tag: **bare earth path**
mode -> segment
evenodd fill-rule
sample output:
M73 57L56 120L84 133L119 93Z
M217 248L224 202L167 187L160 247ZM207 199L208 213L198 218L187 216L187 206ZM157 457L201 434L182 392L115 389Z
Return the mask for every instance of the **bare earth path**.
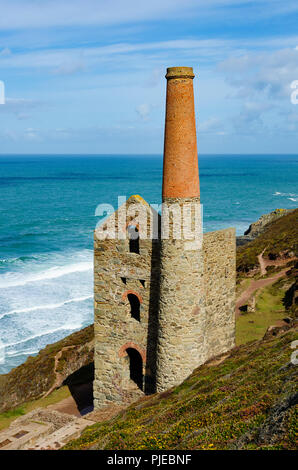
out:
M236 319L240 314L240 307L246 304L246 303L257 289L264 287L271 284L277 280L285 275L285 272L289 269L285 269L280 272L276 274L272 277L265 279L261 279L256 281L252 281L250 285L241 295L238 299L236 303Z
M236 302L236 309L235 313L237 318L240 314L240 307L246 304L246 303L257 289L262 288L275 282L280 278L284 276L288 268L283 269L283 270L271 277L266 279L261 279L254 281L252 281L248 288L240 295ZM282 266L286 264L290 261L297 259L295 258L291 258L276 260L267 260L263 258L263 254L266 248L258 256L258 260L259 262L261 275L266 275L266 268L273 265L276 266Z
M59 412L68 414L73 415L78 417L82 417L78 409L75 401L73 397L71 396L70 396L66 398L57 403L50 405L47 406L47 409L52 410L58 411Z
M263 257L263 254L266 249L265 247L261 254L259 254L257 258L260 266L260 269L261 275L265 275L266 273L266 263Z
M49 390L43 395L43 399L44 398L51 394L54 390L60 386L62 381L61 376L61 374L57 371L58 367L59 361L64 351L73 348L77 346L66 346L68 347L64 347L56 354L55 358L54 369L54 373L56 377L56 378L53 384Z

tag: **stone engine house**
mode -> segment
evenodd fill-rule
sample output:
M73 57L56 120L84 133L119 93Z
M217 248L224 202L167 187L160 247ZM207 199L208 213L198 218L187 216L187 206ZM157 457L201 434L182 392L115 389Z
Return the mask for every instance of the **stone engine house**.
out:
M95 360L94 405L99 408L112 403L130 402L143 394L160 392L180 383L197 367L213 356L231 349L235 343L235 266L236 248L234 228L202 234L201 222L196 229L199 234L197 242L191 244L184 230L180 239L174 236L171 214L174 207L183 209L189 202L200 214L200 198L193 87L194 72L188 67L172 67L167 70L167 95L165 129L163 183L162 199L163 203L161 216L145 201L138 195L131 196L121 208L103 222L103 226L96 230L94 236L94 294ZM136 204L141 205L143 214L136 219L133 209ZM165 238L161 236L166 222L170 222L169 236ZM152 229L153 220L158 234L154 237L148 235ZM144 225L139 222L146 221L147 237L143 236ZM114 224L117 232L110 233L110 227ZM98 235L105 230L105 237Z

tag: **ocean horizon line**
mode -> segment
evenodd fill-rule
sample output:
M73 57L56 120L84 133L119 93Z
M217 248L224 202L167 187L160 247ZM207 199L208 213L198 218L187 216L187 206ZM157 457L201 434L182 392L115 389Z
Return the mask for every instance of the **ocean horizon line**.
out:
M155 157L162 158L164 153L0 153L0 158L5 157L89 157L87 156L94 157L137 157L141 156L146 157ZM238 153L202 153L198 152L198 156L221 156L225 157L242 156L261 156L297 156L298 158L298 153Z

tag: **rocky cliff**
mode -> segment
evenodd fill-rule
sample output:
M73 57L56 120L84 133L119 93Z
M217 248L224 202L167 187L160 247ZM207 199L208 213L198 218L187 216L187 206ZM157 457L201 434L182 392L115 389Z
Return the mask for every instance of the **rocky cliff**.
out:
M253 240L261 234L265 232L267 227L270 223L291 212L293 210L281 209L275 209L275 210L267 214L262 215L257 221L252 223L246 231L245 231L243 236L237 236L237 246L243 245Z
M73 373L84 366L93 362L94 348L94 340L93 325L74 333L60 341L48 346L40 351L36 357L29 357L25 363L15 368L5 375L0 375L0 413L20 405L27 401L47 396L55 389L61 386L66 379Z

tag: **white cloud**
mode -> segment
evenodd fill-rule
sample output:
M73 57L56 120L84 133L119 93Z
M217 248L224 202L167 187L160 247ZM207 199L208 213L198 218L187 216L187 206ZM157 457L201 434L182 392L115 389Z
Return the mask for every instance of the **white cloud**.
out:
M200 134L203 133L223 135L226 133L223 123L219 118L215 117L212 117L207 120L202 122L199 121L198 126L198 131Z
M6 139L14 142L18 141L18 136L16 132L12 130L7 130L7 129L3 131L2 136Z
M173 0L64 0L1 0L0 29L5 30L14 29L35 28L85 26L99 26L114 25L161 20L192 18L206 18L210 21L222 17L223 9L227 10L230 21L236 19L255 22L255 18L278 16L298 12L297 0L288 0L284 2L277 0Z
M31 118L33 110L37 110L43 106L43 103L35 100L21 99L6 98L5 104L0 106L0 117L7 114L10 115L14 115L19 121L23 121Z
M19 98L18 99L12 98L6 98L5 103L5 104L0 106L0 115L6 113L13 114L17 115L21 120L23 118L19 116L26 115L28 118L27 112L32 109L40 107L42 103L38 101L31 100Z
M37 28L61 26L86 25L106 25L138 21L150 20L156 18L166 18L167 16L176 15L192 7L196 4L195 0L177 0L151 0L150 2L137 0L111 0L107 1L103 0L44 0L40 1L28 0L1 0L1 6L0 29L31 28Z
M160 41L144 43L120 43L96 47L80 47L38 50L21 52L5 55L0 58L0 70L11 69L32 69L39 70L48 69L50 73L58 75L68 75L94 68L101 68L101 74L112 72L116 70L140 70L146 64L147 68L152 67L152 71L144 85L149 87L154 86L164 78L164 66L177 65L178 62L196 67L212 66L217 62L221 62L219 70L224 73L238 86L242 73L248 73L247 80L253 74L256 68L260 69L259 75L260 79L259 88L263 80L267 80L266 73L269 74L271 69L276 69L276 64L268 62L268 55L267 48L272 53L272 48L277 43L277 39L264 41L251 40L207 39L179 39L181 40ZM283 60L287 64L291 57L292 67L296 66L297 62L295 62L297 51L293 49L284 49L276 59L281 65ZM282 38L283 43L287 45L297 43L297 37ZM252 54L245 51L252 48L262 50L262 52Z
M24 137L26 140L33 141L39 141L41 140L41 136L39 134L38 130L31 128L27 128L24 133Z
M38 28L64 26L101 25L121 24L126 23L152 20L157 19L162 20L167 19L200 16L221 15L223 7L231 7L230 16L243 16L243 10L238 7L245 6L251 8L250 16L255 17L256 10L259 16L266 14L268 15L281 14L297 11L297 3L293 0L288 0L286 5L281 7L280 0L210 0L206 1L190 0L149 0L108 0L44 0L40 1L30 0L1 0L0 29Z
M218 70L224 74L229 84L234 89L233 96L240 98L261 99L269 98L274 100L279 99L288 99L290 95L290 85L292 81L298 78L298 51L294 49L283 49L272 52L250 53L237 58L233 57L224 61L218 66Z
M3 57L0 64L4 68L55 68L72 67L74 64L83 67L85 63L89 65L96 65L107 60L109 64L112 57L114 62L110 65L116 65L116 57L152 52L154 58L163 57L164 53L169 51L178 52L180 56L187 57L187 53L193 59L197 56L210 58L223 57L224 53L229 51L236 45L236 41L211 39L212 40L198 40L187 39L183 40L160 41L145 43L120 43L98 47L94 47L61 49L49 49L31 52L17 53L10 57ZM156 71L154 76L152 77L156 79Z
M25 120L31 118L31 114L25 113L18 113L17 115L17 119L20 120Z
M5 57L11 55L11 50L8 48L3 48L0 52L0 57Z
M239 112L231 116L230 120L235 131L239 134L256 135L293 133L297 132L297 123L291 105L291 84L294 79L298 79L298 50L291 47L274 51L255 53L251 52L239 57L232 57L220 63L217 69L224 75L227 82L230 86L231 91L228 98L237 102L240 106Z
M83 71L86 67L83 61L76 60L70 61L72 60L68 60L62 63L53 70L53 73L57 75L70 75Z
M140 118L144 120L148 120L149 115L151 111L151 107L149 104L145 103L143 104L141 104L136 107L136 111Z
M39 148L37 144L56 145L56 151L60 152L58 146L71 143L76 145L87 144L91 143L93 148L96 149L96 153L114 152L118 154L121 150L123 143L136 147L135 152L138 152L137 148L144 139L149 139L150 143L158 141L158 148L162 143L163 129L154 127L144 129L133 126L98 126L94 127L76 128L56 128L40 129L34 128L12 129L0 130L0 137L9 141L27 144L32 143L32 149ZM152 150L148 145L147 151L151 154Z

